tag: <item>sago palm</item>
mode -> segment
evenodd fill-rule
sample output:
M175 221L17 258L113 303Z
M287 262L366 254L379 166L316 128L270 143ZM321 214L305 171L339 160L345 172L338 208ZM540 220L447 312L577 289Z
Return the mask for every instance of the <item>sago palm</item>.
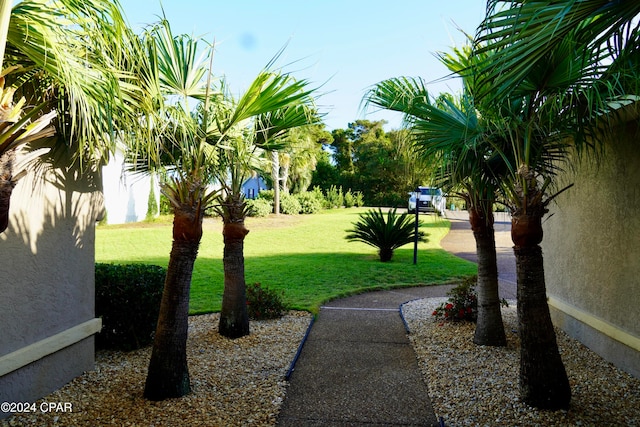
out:
M380 261L387 262L392 259L394 250L407 244L414 242L416 238L422 242L427 242L426 235L423 231L419 231L416 237L414 216L406 213L398 214L396 209L390 209L385 213L379 208L376 210L369 210L362 214L357 222L353 224L353 228L347 231L346 239L350 241L358 241L377 248Z

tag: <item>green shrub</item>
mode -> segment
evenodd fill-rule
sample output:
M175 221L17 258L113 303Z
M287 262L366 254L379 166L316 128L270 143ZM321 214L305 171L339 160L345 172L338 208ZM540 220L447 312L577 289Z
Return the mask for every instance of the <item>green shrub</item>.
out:
M357 191L353 193L354 197L354 206L356 207L360 207L364 206L364 197L362 192L358 191Z
M102 329L96 336L96 348L113 349L129 351L149 345L152 341L156 326L166 273L166 269L158 266L138 264L124 265L102 264L98 263L95 267L95 293L96 315L102 318Z
M160 196L160 209L159 214L162 215L173 215L173 208L170 201L168 199L165 195L161 193Z
M257 198L252 200L251 199L246 201L247 205L250 209L249 210L249 216L258 217L265 217L273 212L273 204L269 200L261 198Z
M280 212L284 214L295 215L300 213L302 209L301 205L296 197L289 195L285 195L281 194L280 201Z
M325 197L325 196L321 188L317 186L314 186L310 192L310 193L314 194L317 199L323 201L324 203Z
M266 287L262 287L260 283L255 283L251 285L247 285L246 294L247 292L247 307L249 318L253 320L273 319L281 317L286 312L286 307L283 302L282 297L283 294L267 288Z
M441 304L434 310L432 314L437 320L448 321L465 321L476 322L477 318L477 294L475 291L474 286L477 280L477 276L473 276L466 279L459 285L451 289L447 294L449 297L448 301Z
M344 193L344 204L345 208L350 208L355 206L355 197L353 193L349 190L348 191Z
M346 208L353 207L359 207L364 206L364 201L362 192L356 191L352 191L349 189L344 194L344 205Z
M300 212L303 214L311 214L319 212L323 207L324 199L321 194L319 198L318 193L314 192L302 192L295 195L296 199L297 199L301 206Z
M325 200L328 208L330 209L342 207L344 203L344 198L343 194L342 187L337 187L333 184L326 192Z
M274 194L275 194L274 190L263 190L259 191L257 199L262 199L267 200L273 203L275 197Z
M385 262L390 261L393 255L394 250L406 244L414 242L415 236L415 220L413 216L405 213L397 215L396 209L390 209L385 215L379 207L377 210L369 210L359 215L360 219L354 225L353 229L347 231L348 233L345 238L350 241L359 241L378 248L380 261ZM418 240L423 242L427 241L425 232L418 231Z

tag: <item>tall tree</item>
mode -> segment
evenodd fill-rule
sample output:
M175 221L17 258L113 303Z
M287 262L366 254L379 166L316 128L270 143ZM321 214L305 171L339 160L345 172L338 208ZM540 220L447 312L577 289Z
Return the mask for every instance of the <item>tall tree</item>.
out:
M467 202L470 223L476 243L478 263L478 316L474 340L478 345L505 346L506 340L500 309L497 262L495 244L493 210L497 189L494 151L488 140L489 136L471 98L465 93L457 104L450 97L442 96L435 102L431 99L423 80L402 77L379 82L367 95L367 101L381 107L404 113L407 125L416 141L419 155L438 165L434 175L435 182L451 191L455 191Z
M276 153L287 146L285 137L291 129L312 124L318 121L318 117L313 106L312 90L308 89L308 81L294 79L291 75L279 73L263 73L254 82L244 95L236 102L231 102L227 115L217 117L218 123L223 123L223 129L232 129L237 125L229 121L238 115L254 112L255 119L249 129L227 147L223 148L224 167L218 170L218 181L223 185L223 198L218 210L223 220L224 252L224 291L219 326L219 334L231 338L238 338L249 334L249 321L246 306L246 287L244 269L244 240L249 231L244 225L248 209L241 190L242 183L256 167L261 151Z
M547 206L562 189L554 188L556 174L574 149L581 150L592 144L603 119L610 110L607 101L624 94L626 76L611 72L621 57L625 62L638 54L638 30L628 13L638 14L638 2L569 1L551 2L532 1L522 2L488 1L488 17L479 28L477 39L487 44L478 51L495 51L495 61L480 61L475 72L485 89L477 91L476 98L504 106L494 123L496 132L502 132L510 143L505 158L509 173L503 183L503 191L512 211L512 237L517 266L519 331L521 340L520 375L520 394L523 401L535 407L553 409L568 407L571 396L570 386L559 353L546 299L542 251L539 245L543 237L542 220L548 211ZM622 34L630 35L629 43L614 43L608 46L609 37ZM490 81L495 90L488 90ZM628 72L634 68L620 67Z

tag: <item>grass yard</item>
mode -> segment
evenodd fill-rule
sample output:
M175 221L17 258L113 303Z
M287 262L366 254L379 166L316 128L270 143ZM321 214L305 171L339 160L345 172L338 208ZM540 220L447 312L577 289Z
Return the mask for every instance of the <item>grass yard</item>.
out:
M323 302L367 290L446 283L477 272L475 264L453 256L439 247L439 242L449 230L449 222L432 215L422 215L423 223L422 228L428 235L429 242L418 244L418 264L413 266L413 244L395 250L392 262L379 263L376 249L362 243L345 241L346 231L366 208L354 209L325 210L321 214L293 216L283 215L264 218L248 218L246 224L250 232L245 239L245 273L247 283L260 282L263 286L283 292L285 301L290 308L315 312ZM96 233L96 262L123 264L130 263L145 263L167 267L171 244L171 219L163 221L98 227ZM192 279L190 310L193 314L220 311L223 291L223 269L222 258L223 248L221 219L207 218L204 225L204 232Z

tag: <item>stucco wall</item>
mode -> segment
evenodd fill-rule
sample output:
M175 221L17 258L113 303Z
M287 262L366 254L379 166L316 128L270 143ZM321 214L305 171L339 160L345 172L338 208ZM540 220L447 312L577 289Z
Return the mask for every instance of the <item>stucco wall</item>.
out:
M99 327L94 308L94 263L95 221L101 209L101 196L92 179L78 178L76 173L57 169L48 173L30 174L18 182L11 199L10 227L0 235L0 326L0 402L33 401L58 388L82 372L93 368L94 356L92 329ZM15 371L7 373L31 358L36 360ZM51 355L40 356L52 351Z
M147 215L150 192L153 185L157 211L159 210L160 190L157 179L152 180L149 174L127 172L122 151L117 151L108 164L102 168L102 178L106 223L111 224L118 224L141 221L145 219Z
M573 182L575 186L557 198L557 206L552 206L552 215L545 223L545 234L543 242L546 281L552 315L556 324L616 365L640 378L640 130L637 118L618 127L615 134L609 138L602 162L598 165L591 159L575 160L577 171L566 174L565 182Z

